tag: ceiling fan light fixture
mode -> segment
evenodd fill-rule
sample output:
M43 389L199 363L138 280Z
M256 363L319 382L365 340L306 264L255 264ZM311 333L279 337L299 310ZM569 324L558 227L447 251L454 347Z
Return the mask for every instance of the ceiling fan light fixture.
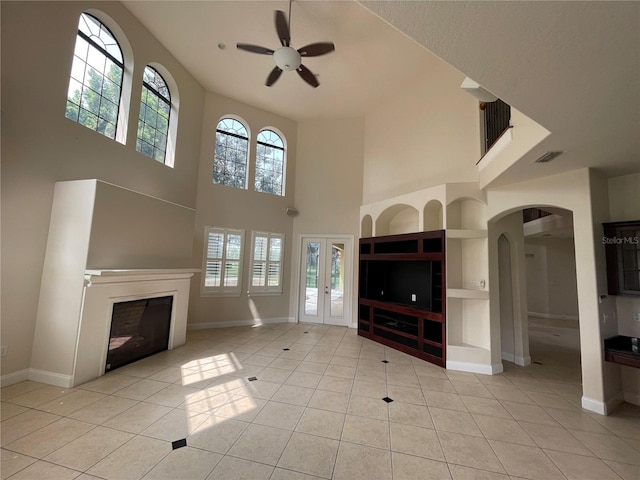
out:
M276 50L275 50L273 54L276 65L281 69L285 71L292 71L297 69L301 64L301 57L299 53L294 49L288 46L284 46Z

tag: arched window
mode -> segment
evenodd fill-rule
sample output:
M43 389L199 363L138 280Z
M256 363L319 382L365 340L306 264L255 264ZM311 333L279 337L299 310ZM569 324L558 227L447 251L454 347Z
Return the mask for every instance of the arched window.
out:
M275 132L271 130L262 130L257 136L256 159L255 190L261 192L277 195L284 195L284 156L285 152L284 143L281 137Z
M146 66L143 76L143 82L136 146L137 151L165 164L171 107L171 97L167 84L161 75L152 67Z
M246 189L247 185L248 132L242 123L232 118L223 118L218 124L216 131L216 136L213 173L213 183Z
M95 17L83 12L80 17L69 84L65 116L70 119L110 138L115 139L120 104L124 66L122 50L111 31Z

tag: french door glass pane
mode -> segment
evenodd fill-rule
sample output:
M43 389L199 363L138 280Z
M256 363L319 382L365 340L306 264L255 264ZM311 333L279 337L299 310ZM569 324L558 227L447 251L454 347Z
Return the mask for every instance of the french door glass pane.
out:
M318 260L320 249L320 244L317 242L307 242L306 266L305 285L306 289L305 300L305 314L310 315L318 315Z
M332 255L331 260L331 294L330 315L333 317L343 317L344 288L344 264L343 259L345 247L343 243L333 243L331 251Z

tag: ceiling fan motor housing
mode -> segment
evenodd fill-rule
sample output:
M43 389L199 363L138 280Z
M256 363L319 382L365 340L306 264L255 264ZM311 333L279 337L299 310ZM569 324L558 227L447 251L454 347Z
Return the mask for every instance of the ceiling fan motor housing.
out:
M276 50L275 50L273 54L276 65L281 69L287 71L292 71L297 69L301 64L301 57L299 53L294 49L288 46L283 46Z

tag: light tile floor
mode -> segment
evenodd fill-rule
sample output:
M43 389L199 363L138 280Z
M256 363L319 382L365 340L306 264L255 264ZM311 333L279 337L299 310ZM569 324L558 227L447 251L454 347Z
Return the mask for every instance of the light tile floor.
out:
M297 323L188 332L187 345L140 361L70 390L27 381L1 389L1 479L64 479L279 480L328 479L343 480L408 479L465 480L640 479L640 407L624 404L607 418L580 409L581 390L577 331L532 326L531 347L535 363L525 369L507 363L503 375L488 376L448 371L357 336L355 330ZM172 443L186 438L186 446L174 449Z

